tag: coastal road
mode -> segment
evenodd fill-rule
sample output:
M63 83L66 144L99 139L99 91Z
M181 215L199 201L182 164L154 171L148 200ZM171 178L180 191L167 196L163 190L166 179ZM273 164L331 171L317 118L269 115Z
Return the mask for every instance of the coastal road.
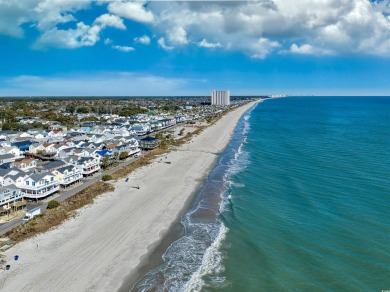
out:
M83 178L81 183L74 187L68 190L62 190L58 193L54 195L50 196L44 200L36 202L27 202L27 210L37 207L41 207L41 212L47 208L47 202L54 199L61 202L81 191L101 179L103 175L110 175L114 173L124 167L130 164L146 155L150 151L144 151L142 155L138 158L133 158L123 161L118 161L120 164L106 171L101 171L97 173L90 177ZM1 225L0 226L0 236L18 225L22 224L22 218L17 218Z
M106 171L101 171L97 173L90 177L83 178L80 184L74 186L68 190L64 189L57 193L43 200L36 202L31 201L27 203L27 210L37 207L41 207L41 212L47 208L47 202L54 199L61 202L81 191L101 179L103 175L109 175L114 173L124 167L143 157L151 151L143 151L141 157L137 158L133 158L123 161L118 161L119 165L113 168ZM17 218L6 223L0 225L0 236L15 227L22 223L22 218ZM162 131L169 129L169 130L173 130L179 127L185 126L185 124L177 124L161 130ZM213 153L217 155L219 153ZM159 130L155 132L160 132Z

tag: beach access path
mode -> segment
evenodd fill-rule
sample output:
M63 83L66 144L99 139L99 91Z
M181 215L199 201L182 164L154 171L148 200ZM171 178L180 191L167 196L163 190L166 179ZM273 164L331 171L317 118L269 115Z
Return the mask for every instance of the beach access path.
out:
M79 210L74 218L68 220L61 225L49 231L15 245L4 253L7 263L11 265L10 270L0 270L0 291L116 291L128 275L135 272L143 257L151 251L151 247L157 244L181 214L187 203L207 175L214 164L218 155L227 145L240 118L254 103L252 102L230 112L215 124L207 128L189 142L179 147L179 151L173 151L163 156L156 158L152 164L138 169L125 178L114 183L115 191L99 196L94 203ZM15 255L19 256L18 261L14 260Z

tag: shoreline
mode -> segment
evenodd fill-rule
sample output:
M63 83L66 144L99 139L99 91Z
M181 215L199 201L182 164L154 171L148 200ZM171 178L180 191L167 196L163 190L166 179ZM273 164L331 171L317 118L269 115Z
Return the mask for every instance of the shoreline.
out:
M156 158L152 164L137 170L129 175L131 183L140 185L141 191L130 188L130 184L121 179L115 183L116 190L101 196L90 206L81 209L75 218L48 232L22 242L5 252L6 257L12 264L11 271L0 271L0 288L15 291L38 291L43 289L67 291L82 290L104 291L121 289L122 285L143 266L150 266L142 264L153 258L153 252L158 250L162 243L167 242L180 220L182 214L190 205L203 182L216 162L218 156L214 153L222 151L229 143L238 121L245 112L257 102L252 102L236 109L226 115L215 124L207 128L190 142L181 146L179 151L171 151L166 157L172 164L159 163ZM12 262L12 258L15 253L20 256L19 262ZM179 174L183 180L176 180ZM39 243L39 251L34 247Z
M141 258L138 266L134 268L124 280L117 291L122 292L137 291L133 289L139 280L140 280L152 269L157 267L164 262L163 261L162 257L170 245L181 238L185 231L185 227L182 222L182 215L191 208L196 201L200 192L206 181L209 177L211 172L217 165L221 154L223 154L229 145L239 122L243 115L251 109L258 103L263 101L258 101L253 103L251 107L247 108L237 121L232 133L230 133L230 137L228 142L223 149L220 154L216 155L213 163L205 172L203 178L198 183L192 194L188 197L187 201L181 210L177 218L172 223L168 230L162 233L160 240L148 248L148 253Z
M205 175L204 179L200 182L196 188L186 201L183 207L180 211L178 215L171 224L167 230L161 231L159 235L160 237L158 241L154 243L147 247L147 253L140 258L139 263L124 279L121 284L121 286L116 290L119 292L128 292L133 290L136 283L151 269L157 266L163 262L162 256L170 245L175 241L180 238L184 231L183 224L182 226L181 219L183 214L193 203L204 181L208 177ZM207 170L210 171L214 166Z

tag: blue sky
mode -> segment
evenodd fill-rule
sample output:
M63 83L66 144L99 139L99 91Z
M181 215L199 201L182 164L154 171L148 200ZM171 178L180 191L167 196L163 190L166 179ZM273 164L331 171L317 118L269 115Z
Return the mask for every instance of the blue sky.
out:
M53 0L0 0L0 96L123 95L137 96L160 95L208 95L212 89L230 89L233 95L289 94L340 95L390 95L390 1L346 0L294 0L210 1L129 1Z

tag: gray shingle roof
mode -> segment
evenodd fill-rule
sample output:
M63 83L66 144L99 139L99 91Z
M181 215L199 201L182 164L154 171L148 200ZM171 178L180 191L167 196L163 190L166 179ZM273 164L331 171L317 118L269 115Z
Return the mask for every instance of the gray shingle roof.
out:
M60 172L60 173L64 173L66 169L67 170L70 171L74 169L76 167L72 165L69 165L62 167L56 170Z
M59 160L55 160L53 161L52 161L47 164L42 165L41 167L46 170L55 169L62 167L67 164L63 161Z
M0 160L4 159L8 159L16 157L12 154L3 154L1 155L0 156Z
M53 175L50 173L36 173L38 174L33 174L28 178L31 178L33 181L37 182L42 179L46 176L49 175Z

